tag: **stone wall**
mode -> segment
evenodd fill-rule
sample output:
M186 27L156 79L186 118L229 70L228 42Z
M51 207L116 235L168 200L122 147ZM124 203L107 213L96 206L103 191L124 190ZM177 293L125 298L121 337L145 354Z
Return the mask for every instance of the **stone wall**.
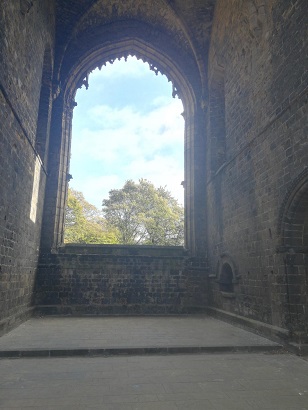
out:
M0 12L0 121L1 125L0 130L0 332L17 323L19 319L28 314L32 301L40 238L41 219L46 175L43 163L36 151L36 140L37 124L45 51L52 48L52 31L53 21L50 16L50 7L52 3L47 1L34 2L32 7L24 1L1 1Z
M95 314L161 314L192 313L201 311L207 304L207 280L205 262L189 258L182 247L159 247L107 245L101 246L87 245L81 246L67 245L59 249L58 253L42 255L39 265L36 295L35 300L38 312L46 314L70 314L74 315Z
M208 304L220 309L289 329L300 338L301 329L308 336L307 240L308 236L307 200L308 196L307 43L308 4L306 0L218 0L157 2L114 2L114 7L107 1L2 0L0 8L0 333L28 315L34 302L46 313L178 313L199 310ZM132 50L150 62L154 70L168 72L185 95L186 140L185 144L186 234L190 254L209 259L210 271L206 270L205 261L189 257L183 250L118 247L58 247L61 243L70 149L70 120L74 104L72 95L91 69L106 60L129 54ZM42 250L38 273L35 278L40 245ZM36 280L35 301L32 295ZM118 52L112 55L115 44ZM43 211L44 228L41 233ZM209 272L210 286L206 283Z
M282 327L290 327L290 300L287 295L293 291L287 283L285 257L277 248L281 242L280 221L281 208L291 186L308 165L307 91L308 87L307 58L307 39L306 35L308 4L305 0L289 1L229 1L219 0L216 5L209 60L209 82L210 104L208 112L208 175L207 179L208 201L208 239L212 281L211 303L216 307ZM231 267L233 274L232 283L226 293L220 276L227 266ZM224 119L216 119L222 112ZM302 262L302 272L306 268Z

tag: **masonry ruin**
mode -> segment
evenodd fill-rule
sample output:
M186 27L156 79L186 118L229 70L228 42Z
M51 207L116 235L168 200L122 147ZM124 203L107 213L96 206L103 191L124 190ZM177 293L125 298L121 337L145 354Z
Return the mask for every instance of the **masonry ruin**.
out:
M308 150L307 95L308 86L307 51L308 4L306 0L127 0L17 0L2 0L0 7L0 331L4 333L34 314L161 314L206 312L242 322L263 331L303 343L308 343ZM131 54L149 63L152 70L163 73L172 81L174 92L183 101L185 124L185 248L63 245L63 227L69 167L72 115L76 90L88 81L88 75L94 68Z

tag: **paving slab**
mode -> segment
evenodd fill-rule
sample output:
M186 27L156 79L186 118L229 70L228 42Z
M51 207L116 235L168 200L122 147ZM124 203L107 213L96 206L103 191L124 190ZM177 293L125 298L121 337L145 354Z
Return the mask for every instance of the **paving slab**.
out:
M259 409L282 410L308 410L308 363L302 359L290 354L237 354L148 356L77 358L61 358L5 359L0 360L0 409L54 409L147 410L255 410Z
M7 334L0 338L0 357L11 351L11 356L64 356L73 354L77 356L110 354L181 353L220 352L251 350L258 351L278 349L280 345L260 336L211 317L207 316L197 316L139 317L55 317L32 318Z

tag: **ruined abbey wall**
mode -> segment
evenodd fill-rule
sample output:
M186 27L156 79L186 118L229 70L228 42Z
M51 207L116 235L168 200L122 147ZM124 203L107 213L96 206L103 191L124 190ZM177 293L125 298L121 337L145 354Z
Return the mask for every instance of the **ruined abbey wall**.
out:
M53 49L53 16L50 9L50 1L35 2L33 8L22 7L24 2L1 1L0 14L0 109L1 124L0 131L0 295L0 330L27 314L32 301L40 238L41 221L46 174L36 152L37 127L44 59L47 48Z
M290 326L291 317L288 307L304 320L302 307L306 302L307 253L299 253L295 262L296 268L290 276L286 277L286 249L282 249L281 216L285 198L297 179L307 171L308 157L307 103L308 74L307 69L307 48L305 44L307 17L307 3L303 1L229 1L219 0L216 6L209 58L209 89L207 173L208 208L208 253L211 267L212 301L213 306L258 320L284 327ZM223 272L228 265L233 273L232 284L224 284Z
M194 311L210 307L287 329L299 340L308 340L308 215L307 36L308 4L306 0L175 0L171 1L73 0L2 1L0 7L0 333L28 316L36 305L45 313L170 313ZM183 98L185 125L185 155L186 250L137 250L62 246L64 214L70 157L71 123L76 88L87 84L88 73L94 68L131 53L150 63L151 70L165 74L173 83L173 92Z
M107 245L103 246L87 245L71 245L60 248L57 253L41 255L39 263L39 273L36 285L35 303L39 312L45 314L68 314L72 315L97 314L164 314L197 313L202 312L208 303L207 277L204 273L206 268L204 260L198 260L190 257L188 252L181 247L162 247Z

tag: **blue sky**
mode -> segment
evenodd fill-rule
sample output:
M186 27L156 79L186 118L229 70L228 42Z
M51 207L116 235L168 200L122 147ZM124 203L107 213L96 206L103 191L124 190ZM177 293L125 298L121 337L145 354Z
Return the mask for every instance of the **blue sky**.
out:
M165 186L179 202L183 203L183 189L180 184L184 177L184 121L181 115L183 108L181 100L172 98L172 85L165 76L157 75L149 70L149 66L134 57L129 57L127 61L117 59L112 65L108 64L100 70L96 69L89 77L89 89L82 88L77 91L76 98L77 106L74 110L70 170L73 178L70 182L70 187L83 193L87 201L101 209L102 200L108 198L109 190L121 188L127 179L137 180L144 177L158 186Z

